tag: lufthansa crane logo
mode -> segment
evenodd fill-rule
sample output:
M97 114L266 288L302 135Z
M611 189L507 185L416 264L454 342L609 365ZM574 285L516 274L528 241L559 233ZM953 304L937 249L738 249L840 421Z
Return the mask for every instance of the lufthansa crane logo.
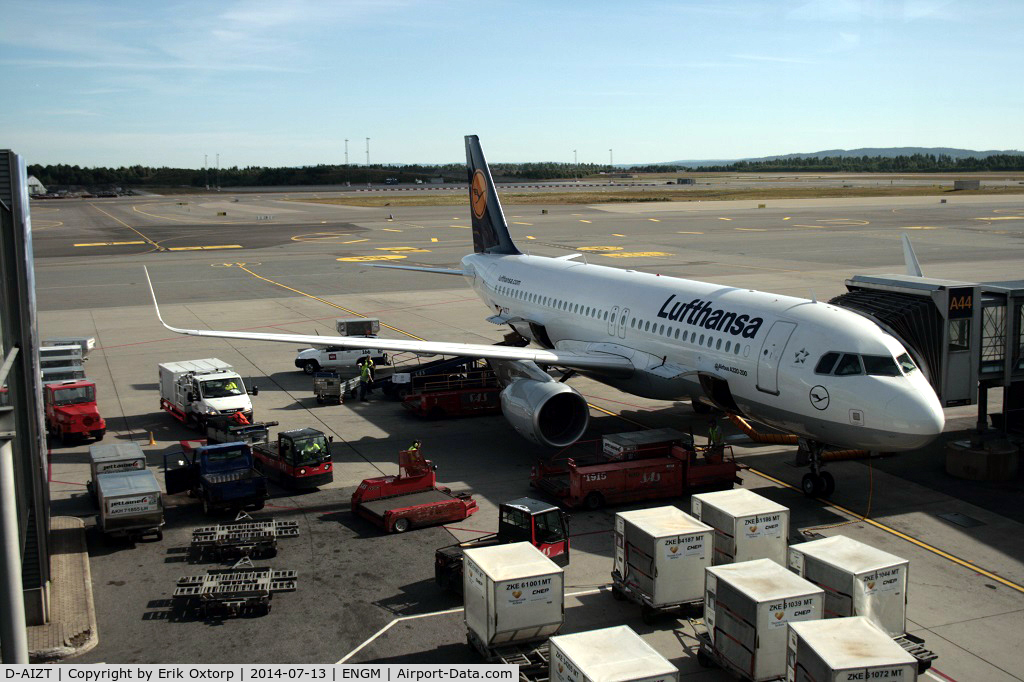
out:
M478 169L474 173L471 185L471 204L473 213L476 219L482 219L486 211L487 205L487 190L486 181L483 171Z
M815 385L810 391L809 396L811 404L815 409L822 410L827 409L830 400L828 392L823 385Z

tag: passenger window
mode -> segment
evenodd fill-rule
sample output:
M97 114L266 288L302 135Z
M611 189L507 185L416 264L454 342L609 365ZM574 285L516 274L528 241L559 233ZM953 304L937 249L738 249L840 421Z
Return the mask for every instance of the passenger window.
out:
M699 339L699 344L697 345L703 345L704 341L704 335L702 334Z
M823 374L827 375L832 373L836 363L840 356L840 354L836 352L830 352L823 355L819 361L815 369L815 374Z
M862 358L866 373L875 376L900 376L900 371L894 359L889 356L882 356L864 355Z
M854 354L844 354L837 365L835 372L835 376L850 376L863 374L860 357Z
M717 339L716 344L716 350L720 350L722 346L722 341L721 339Z
M725 348L725 352L730 352L731 348L731 341L726 341Z
M680 335L680 331L677 327L674 331L674 337L675 339L679 339Z
M650 323L648 320L646 323L645 321L644 331L650 331Z
M635 328L635 324L636 320L635 318L632 318L630 324L630 326L631 328Z

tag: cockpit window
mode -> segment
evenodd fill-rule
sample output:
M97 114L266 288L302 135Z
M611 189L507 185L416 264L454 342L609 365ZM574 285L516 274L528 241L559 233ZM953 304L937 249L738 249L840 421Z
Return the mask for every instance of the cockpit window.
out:
M835 370L835 376L844 376L859 375L863 373L859 356L854 354L844 354L840 360Z
M900 371L894 359L890 356L884 356L864 355L862 358L867 375L880 376L901 376Z
M815 369L815 373L820 374L830 375L841 353L834 352L830 352L823 355L819 361Z
M902 353L897 359L897 363L904 374L909 374L917 369L916 365L907 353Z

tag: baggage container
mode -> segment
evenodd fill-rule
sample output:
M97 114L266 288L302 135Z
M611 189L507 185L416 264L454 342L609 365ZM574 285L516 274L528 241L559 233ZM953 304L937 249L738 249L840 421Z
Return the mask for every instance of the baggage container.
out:
M678 682L679 670L627 626L618 626L591 631L552 637L549 642L549 679L553 682Z
M901 682L913 682L918 679L918 665L916 659L865 617L851 617L790 624L788 637L786 682L846 682L850 680L897 680Z
M765 558L773 560L780 566L786 566L786 557L789 528L789 509L746 489L739 488L730 490L692 495L691 512L694 517L715 528L715 537L712 564L719 565Z
M70 366L81 366L84 360L84 355L81 347L76 345L41 347L39 351L40 365L41 369L49 369Z
M56 337L43 340L42 347L67 346L78 346L83 357L88 355L90 351L94 350L96 343L94 337L87 337L82 336L78 337Z
M98 475L128 471L141 471L146 469L146 456L137 442L125 442L121 443L103 445L95 444L90 446L89 451L91 477L87 484L87 490L96 498L96 481Z
M95 480L95 484L99 507L98 526L102 532L111 535L140 536L155 533L157 540L162 539L162 527L164 523L162 499L160 487L153 473L147 470L108 473L99 475Z
M564 599L563 570L530 543L521 542L465 550L464 579L465 620L470 641L489 661L496 646L542 640L558 632L564 621Z
M615 517L614 538L615 550L613 580L620 580L626 589L637 592L645 604L656 609L685 603L702 601L704 593L704 569L710 566L714 537L714 529L673 506L618 512Z
M787 627L789 623L821 619L825 593L822 589L787 570L769 558L706 568L705 621L714 657L724 666L756 682L782 678L786 673Z
M673 445L679 443L686 443L692 447L692 438L686 434L670 428L664 428L605 435L602 441L602 453L607 459L612 461L633 459L646 456L655 457L668 455Z
M909 561L844 536L834 536L792 546L789 550L789 569L825 590L824 618L863 616L868 618L891 637L901 637L906 631L906 608Z

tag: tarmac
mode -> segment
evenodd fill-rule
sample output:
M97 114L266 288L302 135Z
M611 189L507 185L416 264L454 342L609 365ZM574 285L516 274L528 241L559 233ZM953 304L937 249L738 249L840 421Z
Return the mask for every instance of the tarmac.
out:
M54 575L92 584L95 620L81 619L90 609L84 587L66 622L56 606L49 632L32 636L33 652L77 649L75 662L480 662L465 643L458 601L434 589L433 549L495 528L498 502L530 493L525 481L532 463L546 452L521 440L501 417L421 422L379 397L367 404L316 406L306 377L292 365L295 349L282 345L173 336L156 322L141 269L148 265L166 321L175 326L333 333L334 319L356 313L382 318L394 336L491 344L504 330L485 322L486 308L455 278L366 268L364 259L388 256L407 264L451 268L470 247L466 207L358 209L278 200L271 194L247 196L141 198L33 206L40 336L95 335L98 346L88 363L111 439L140 441L158 475L162 456L192 434L156 408L156 363L219 356L260 385L256 412L288 429L312 425L334 436L335 483L302 496L275 488L265 513L300 522L303 536L284 545L274 567L299 569L299 591L279 596L271 617L213 623L178 617L169 604L174 580L189 566L183 553L192 526L204 523L194 503L169 497L164 543L128 543L106 540L93 528L91 503L83 488L88 475L86 446L54 447L50 460L54 518L76 517L90 552L88 567L55 568ZM901 233L910 233L925 273L950 279L997 280L1016 277L1024 251L1024 198L971 197L941 205L936 198L769 203L766 209L740 202L587 206L505 207L518 244L534 253L556 256L579 250L592 262L827 300L844 291L843 280L855 273L902 272ZM933 678L993 682L1024 679L1016 635L1024 625L1024 521L1021 478L992 485L950 479L943 469L944 440L962 438L975 423L974 407L948 409L946 435L927 449L897 457L829 465L840 487L831 501L809 500L794 489L802 473L785 447L757 446L727 426L727 441L747 467L743 485L792 508L793 542L802 540L801 529L849 535L912 561L908 627L940 655ZM690 623L643 624L634 605L615 602L607 595L613 510L572 513L573 557L567 573L566 629L573 631L626 622L678 666L685 680L722 680L722 673L698 668ZM445 485L476 495L482 510L463 523L384 537L348 513L348 496L362 478L395 472L397 450L419 437ZM642 427L707 428L685 405L637 399L584 379L571 382L594 406L588 438ZM954 512L978 523L965 528L938 516ZM52 602L63 602L55 581Z

